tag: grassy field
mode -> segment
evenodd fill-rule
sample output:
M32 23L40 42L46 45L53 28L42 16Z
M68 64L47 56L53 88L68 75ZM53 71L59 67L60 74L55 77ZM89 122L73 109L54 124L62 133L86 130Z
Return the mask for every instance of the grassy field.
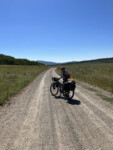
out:
M113 93L113 63L77 63L75 64L65 65L67 71L70 73L72 78L82 81L86 82L90 84L101 88L105 90ZM58 70L59 73L60 70L60 65L57 70Z
M42 72L46 70L47 69L49 68L46 66L2 66L1 64L0 69L0 105L4 104L4 102L10 98L10 97L18 92L29 83L37 76Z

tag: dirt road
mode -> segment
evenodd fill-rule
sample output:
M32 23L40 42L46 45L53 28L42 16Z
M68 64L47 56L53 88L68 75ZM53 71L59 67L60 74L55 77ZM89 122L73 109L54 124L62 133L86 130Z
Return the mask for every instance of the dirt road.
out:
M11 105L1 108L0 109L0 150L113 150L113 107L108 104L100 99L95 94L79 85L77 86L76 91L75 97L70 102L62 98L56 98L51 95L49 89L51 82L51 77L56 75L54 69L51 69L46 72L42 74L27 87L19 94L14 97L11 101Z

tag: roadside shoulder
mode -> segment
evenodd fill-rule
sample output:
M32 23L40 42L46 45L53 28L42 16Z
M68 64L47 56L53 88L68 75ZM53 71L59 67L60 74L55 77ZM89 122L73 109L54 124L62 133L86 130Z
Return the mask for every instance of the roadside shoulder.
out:
M77 81L77 85L80 86L89 91L92 93L95 93L95 95L102 99L103 100L104 100L112 104L113 104L113 93L109 92L95 86L89 84L81 81Z

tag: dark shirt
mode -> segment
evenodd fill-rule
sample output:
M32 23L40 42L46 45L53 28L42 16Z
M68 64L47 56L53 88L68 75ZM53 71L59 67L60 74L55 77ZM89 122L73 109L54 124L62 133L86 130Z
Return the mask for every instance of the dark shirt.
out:
M68 72L64 71L62 73L63 82L66 82L68 78Z

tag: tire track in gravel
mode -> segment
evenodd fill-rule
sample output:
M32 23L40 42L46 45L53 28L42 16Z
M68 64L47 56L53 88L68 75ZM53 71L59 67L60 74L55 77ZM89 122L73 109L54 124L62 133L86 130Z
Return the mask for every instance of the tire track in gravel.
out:
M49 88L51 83L51 78L54 76L59 76L55 73L55 69L52 68L42 74L28 86L19 94L15 96L11 102L10 106L7 106L0 110L0 150L61 150L113 150L113 109L105 102L98 98L95 93L93 93L84 88L80 85L77 85L74 98L71 100L66 100L62 97L57 97L51 96Z

